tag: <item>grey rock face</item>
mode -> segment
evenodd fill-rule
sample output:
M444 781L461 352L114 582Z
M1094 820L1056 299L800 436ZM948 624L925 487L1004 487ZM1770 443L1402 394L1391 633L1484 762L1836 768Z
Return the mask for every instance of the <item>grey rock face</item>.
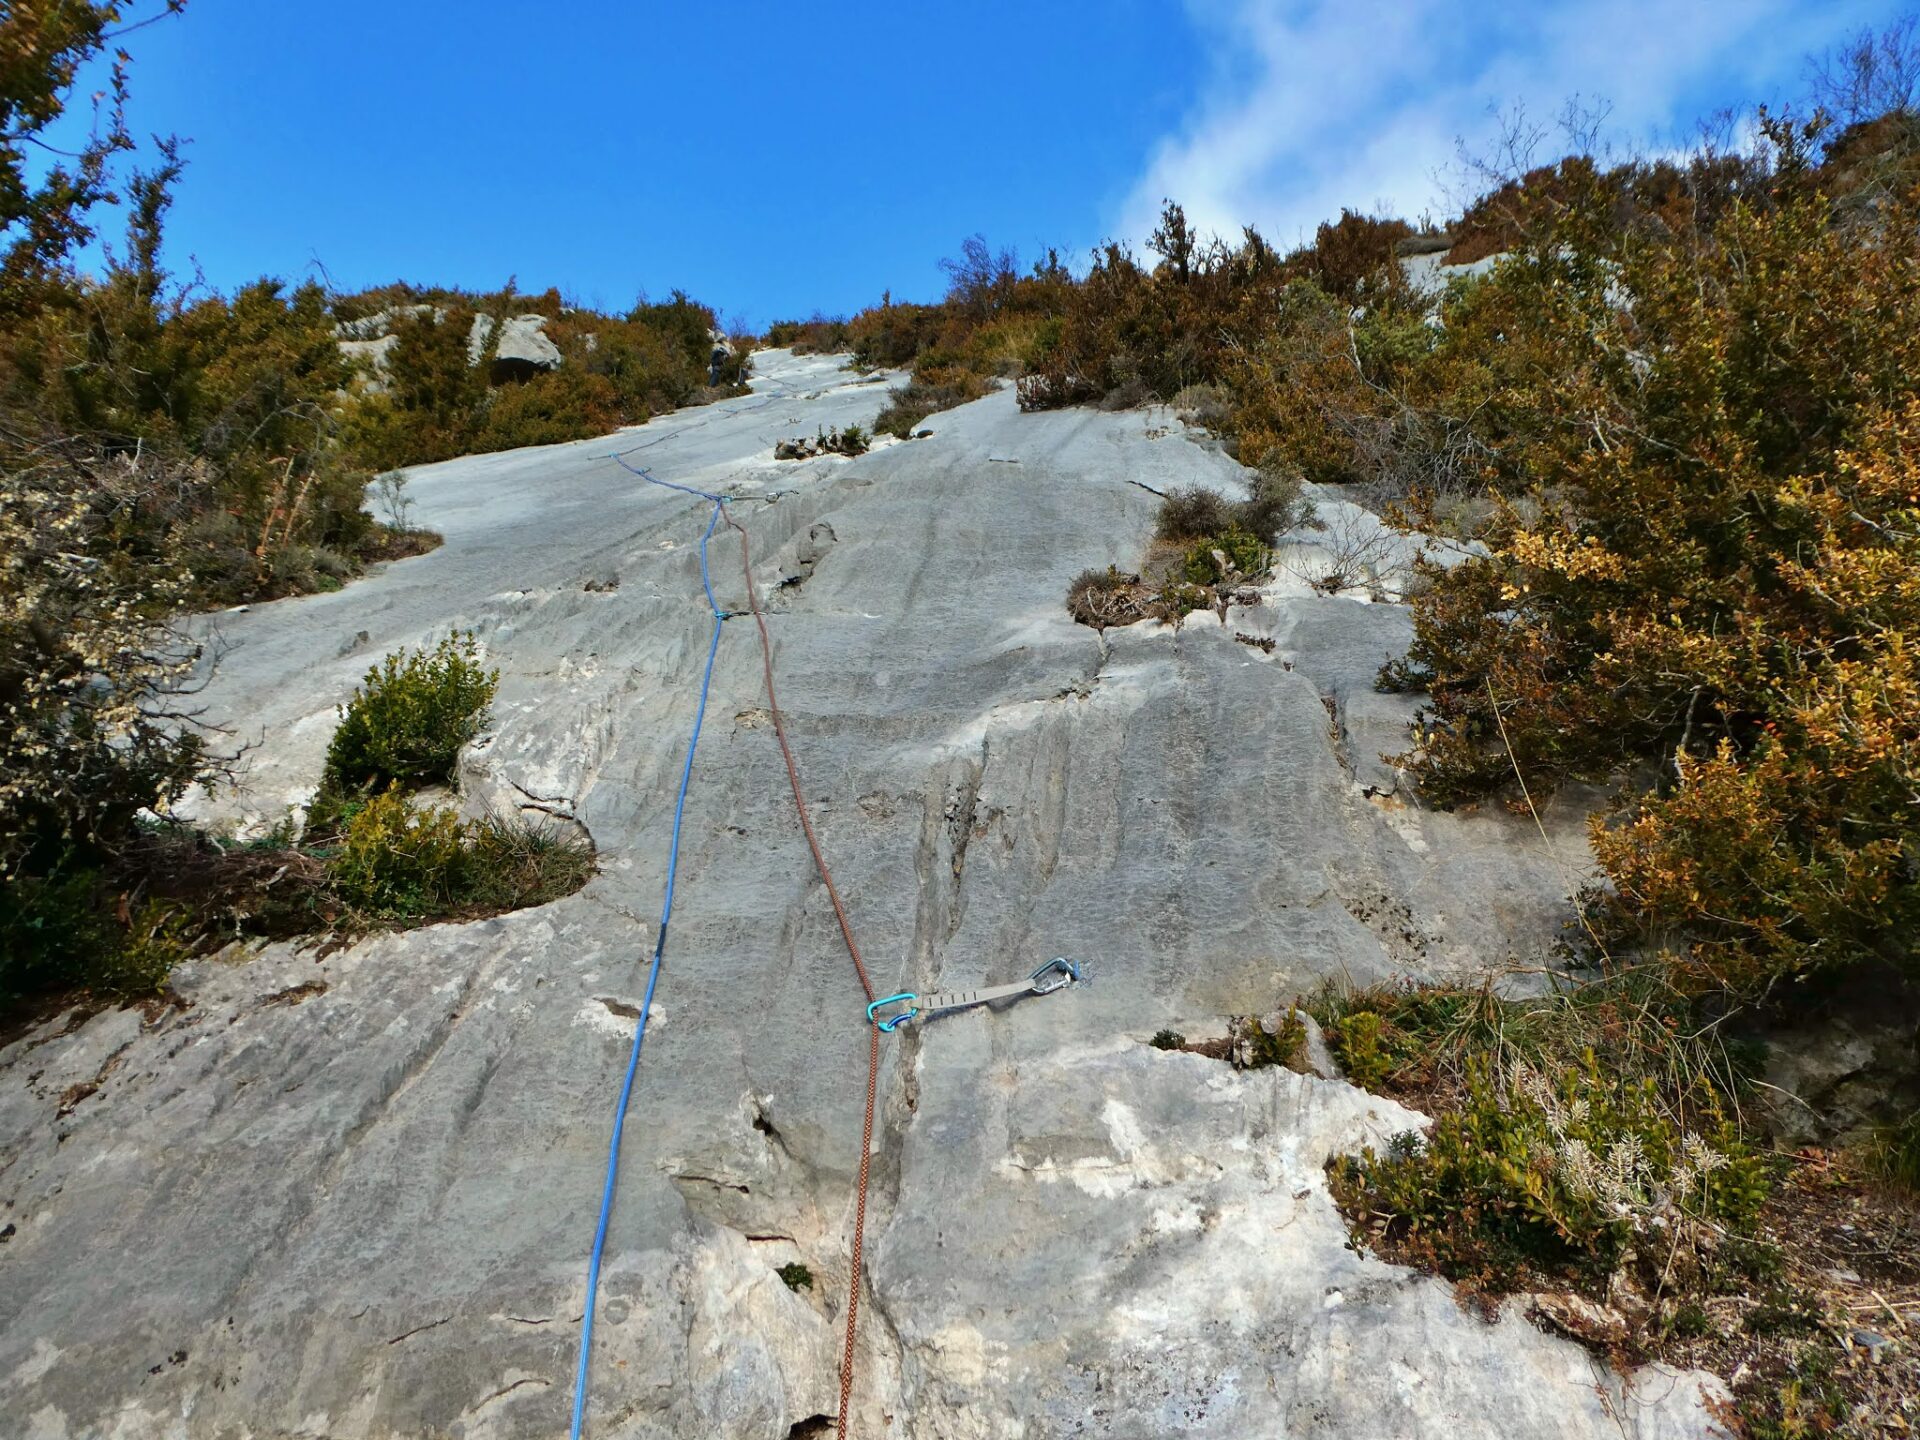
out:
M1920 985L1889 965L1862 966L1839 982L1789 1028L1775 1029L1767 1049L1769 1121L1776 1134L1789 1143L1839 1144L1866 1140L1876 1127L1895 1123L1913 1112L1920 1095L1913 1077L1920 1057Z
M603 870L584 891L538 911L372 939L321 958L288 946L189 965L178 978L186 1008L46 1025L0 1053L0 1398L8 1432L30 1436L547 1437L563 1433L609 1122L658 914L668 825L709 624L696 559L704 504L639 482L604 457L618 447L665 480L737 494L773 636L782 698L817 824L879 985L925 992L1007 982L1057 953L1081 960L1090 984L908 1028L886 1042L855 1420L862 1437L1595 1437L1670 1440L1711 1435L1699 1375L1618 1376L1512 1313L1491 1325L1457 1307L1445 1286L1352 1252L1321 1175L1327 1156L1423 1122L1344 1083L1152 1050L1148 1036L1270 1010L1327 979L1477 975L1555 935L1586 857L1571 813L1551 848L1508 816L1427 813L1376 755L1400 746L1408 704L1371 691L1372 671L1407 638L1401 609L1278 583L1227 620L1092 633L1067 621L1061 598L1080 569L1136 560L1157 502L1134 484L1241 483L1232 462L1126 414L1020 415L1005 391L944 417L932 437L835 462L772 462L772 433L870 422L885 396L820 358L759 355L753 395L602 440L422 467L412 492L445 546L342 590L221 617L230 650L204 701L258 746L239 794L200 799L209 818L266 825L311 793L333 716L371 656L472 627L503 674L493 731L464 760L467 801L571 817L595 836ZM727 621L687 819L673 937L633 1101L597 1321L589 1435L778 1438L833 1410L867 1039L860 994L794 817L747 620ZM742 608L739 548L724 529L711 546L720 605ZM815 1287L790 1291L775 1271L806 1264Z

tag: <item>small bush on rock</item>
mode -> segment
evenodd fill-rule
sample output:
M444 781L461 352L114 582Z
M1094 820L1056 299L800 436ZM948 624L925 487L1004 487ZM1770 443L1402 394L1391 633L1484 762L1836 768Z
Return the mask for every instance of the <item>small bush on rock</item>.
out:
M471 632L458 632L440 641L433 649L391 654L366 673L364 682L341 711L341 722L329 747L322 785L322 796L342 797L395 784L413 785L452 781L459 752L481 730L497 687L499 671L482 668L477 641Z
M1265 574L1270 567L1271 551L1257 537L1231 525L1219 534L1205 536L1191 543L1183 553L1180 574L1189 582L1196 585L1212 585L1230 581L1256 579Z
M1164 497L1156 524L1156 539L1177 542L1185 542L1225 531L1233 522L1233 502L1214 491L1198 487L1170 489Z
M1166 492L1156 523L1156 539L1172 542L1189 542L1239 529L1265 544L1307 521L1312 509L1301 497L1300 478L1282 471L1256 471L1248 482L1249 496L1236 502L1204 487L1180 487Z
M814 1286L814 1277L809 1267L802 1263L795 1262L778 1267L776 1273L783 1283L792 1291L797 1292L803 1289L811 1290Z
M469 865L468 828L453 807L416 808L396 785L366 801L348 820L340 849L329 861L329 878L335 892L351 907L373 916L397 918L446 910L466 891Z
M1262 469L1249 482L1249 497L1235 508L1234 523L1266 543L1286 533L1307 524L1314 514L1312 504L1302 498L1302 483L1297 474Z
M172 968L188 954L175 910L156 902L115 905L115 887L105 873L70 858L47 873L12 877L0 885L0 1016L34 993L82 988L99 997L114 1000L139 998L159 992Z
M1142 617L1134 592L1140 581L1138 576L1123 574L1111 566L1105 570L1089 569L1081 573L1070 586L1067 601L1067 609L1076 622L1099 629L1111 625L1125 625Z
M333 895L365 921L415 921L474 912L493 912L543 903L577 889L592 871L592 854L587 843L545 825L530 825L497 817L467 822L450 806L417 806L395 785L356 808L326 869Z
M1273 1030L1268 1030L1258 1016L1247 1016L1239 1027L1239 1042L1245 1054L1239 1068L1254 1069L1278 1067L1297 1070L1304 1069L1304 1056L1307 1040L1306 1026L1297 1007L1290 1006Z

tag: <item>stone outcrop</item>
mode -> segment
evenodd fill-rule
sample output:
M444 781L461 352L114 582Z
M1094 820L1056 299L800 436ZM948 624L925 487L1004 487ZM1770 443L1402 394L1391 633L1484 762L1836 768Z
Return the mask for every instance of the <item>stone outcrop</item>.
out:
M545 317L538 314L508 316L500 324L500 336L491 358L491 377L497 384L503 380L528 378L534 374L559 368L564 363L560 350L545 333ZM493 316L481 314L474 317L468 344L469 364L479 364L485 356L495 323Z
M490 380L494 383L525 379L558 368L565 362L560 349L545 333L546 317L537 313L507 316L500 326L500 337L490 362ZM426 304L388 308L367 316L336 324L335 332L341 352L365 370L377 389L386 372L397 337L392 329L401 318L431 315L437 323L445 319L446 310ZM468 335L469 365L482 363L496 323L492 315L475 314Z

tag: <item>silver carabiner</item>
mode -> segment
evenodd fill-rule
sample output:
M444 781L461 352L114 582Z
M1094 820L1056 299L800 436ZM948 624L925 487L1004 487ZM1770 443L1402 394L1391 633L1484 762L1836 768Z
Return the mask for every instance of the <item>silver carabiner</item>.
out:
M1029 978L1031 993L1043 995L1065 988L1081 981L1082 977L1077 963L1065 957L1055 957L1035 970ZM1049 976L1057 977L1047 980L1042 979Z

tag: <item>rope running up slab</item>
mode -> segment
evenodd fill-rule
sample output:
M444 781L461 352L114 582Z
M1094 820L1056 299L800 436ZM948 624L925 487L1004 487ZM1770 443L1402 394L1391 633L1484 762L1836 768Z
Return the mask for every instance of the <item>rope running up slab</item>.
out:
M602 1200L590 1258L570 1430L571 1440L580 1440L583 1425L597 1289L605 1243L616 1190L622 1134L657 983L660 976L671 914L685 805L708 699L722 626L726 615L714 599L708 567L708 543L725 511L724 499L659 480L620 461L622 465L651 483L697 496L712 503L712 512L700 544L702 584L714 621L696 712L676 798L661 917L644 997L613 1119Z
M747 532L729 512L723 517L741 538L743 573L748 603L759 633L769 711L785 762L800 823L840 927L844 942L868 1002L877 998L846 911L812 824L775 688L770 637L753 582ZM869 1023L870 1040L863 1126L856 1193L856 1211L850 1258L849 1291L840 1375L840 1391L836 1430L837 1440L846 1440L850 1421L850 1400L853 1384L865 1217L868 1194L880 1051L880 1030Z
M602 1203L591 1256L571 1428L571 1440L581 1440L594 1311L605 1240L616 1187L621 1136L663 956L671 910L685 802L707 702L722 623L727 616L714 599L708 564L708 542L722 518L740 536L744 579L749 606L759 634L769 709L787 771L800 822L867 1002L877 998L846 909L821 848L809 812L775 688L770 637L753 582L749 537L719 496L660 480L616 455L611 457L640 479L709 501L714 506L700 548L702 583L714 621L699 702L677 797L661 923L634 1041L615 1112ZM836 1440L845 1440L849 1430L864 1239L880 1053L880 1030L869 1024L869 1050L844 1341L839 1376L840 1387Z

